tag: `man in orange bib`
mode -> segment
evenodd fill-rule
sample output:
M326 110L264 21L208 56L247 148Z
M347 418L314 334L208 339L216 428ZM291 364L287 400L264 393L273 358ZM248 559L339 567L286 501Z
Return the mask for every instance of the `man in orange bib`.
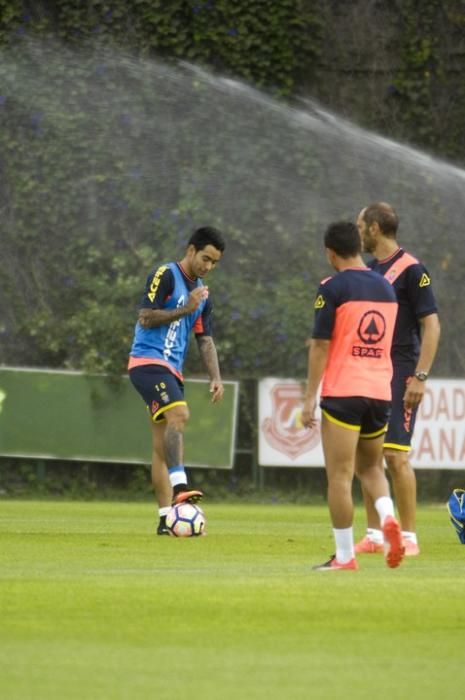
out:
M404 552L400 527L394 516L394 507L382 463L383 443L390 412L392 367L391 348L398 305L392 285L365 265L361 256L361 239L355 223L339 222L329 226L324 237L327 259L337 274L320 283L315 302L315 323L309 346L308 379L301 420L306 427L314 426L318 387L321 382L322 440L328 484L328 502L337 552L328 561L314 568L319 571L354 570L358 568L354 550L352 484L357 459L360 479L373 501L382 526L387 566L393 568L400 565Z

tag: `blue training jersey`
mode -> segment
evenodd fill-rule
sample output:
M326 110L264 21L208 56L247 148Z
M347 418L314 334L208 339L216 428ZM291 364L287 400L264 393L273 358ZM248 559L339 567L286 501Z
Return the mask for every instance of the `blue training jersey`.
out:
M143 328L138 321L135 327L134 339L130 353L130 368L136 364L131 359L148 360L152 363L162 365L182 379L183 367L189 344L190 336L192 330L201 316L207 303L205 298L193 313L167 324L152 328ZM171 293L158 308L169 310L179 308L187 303L190 292L193 288L204 285L200 279L194 280L187 278L178 264L170 262L157 268L154 274L149 276L144 297L153 302L156 296L157 288L164 273L169 270L173 278L173 287Z

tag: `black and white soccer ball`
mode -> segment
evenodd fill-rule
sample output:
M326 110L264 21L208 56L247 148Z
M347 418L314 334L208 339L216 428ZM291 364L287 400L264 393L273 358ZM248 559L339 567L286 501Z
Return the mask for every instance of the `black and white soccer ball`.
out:
M179 537L193 537L205 534L206 520L203 510L198 506L191 503L183 503L172 506L166 517L166 526L172 536Z

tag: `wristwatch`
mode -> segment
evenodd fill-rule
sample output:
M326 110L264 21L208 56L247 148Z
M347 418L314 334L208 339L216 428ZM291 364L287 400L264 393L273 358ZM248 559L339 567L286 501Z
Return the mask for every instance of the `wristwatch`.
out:
M428 376L428 372L424 371L416 371L414 374L414 375L419 381L424 382L427 380Z

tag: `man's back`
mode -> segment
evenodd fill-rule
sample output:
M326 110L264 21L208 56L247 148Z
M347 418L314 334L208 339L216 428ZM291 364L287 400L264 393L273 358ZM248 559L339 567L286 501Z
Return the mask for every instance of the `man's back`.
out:
M362 396L390 401L390 383L392 372L390 353L397 309L396 296L390 284L367 268L348 269L321 283L318 291L313 338L332 340L322 386L322 396L344 397L349 396Z

